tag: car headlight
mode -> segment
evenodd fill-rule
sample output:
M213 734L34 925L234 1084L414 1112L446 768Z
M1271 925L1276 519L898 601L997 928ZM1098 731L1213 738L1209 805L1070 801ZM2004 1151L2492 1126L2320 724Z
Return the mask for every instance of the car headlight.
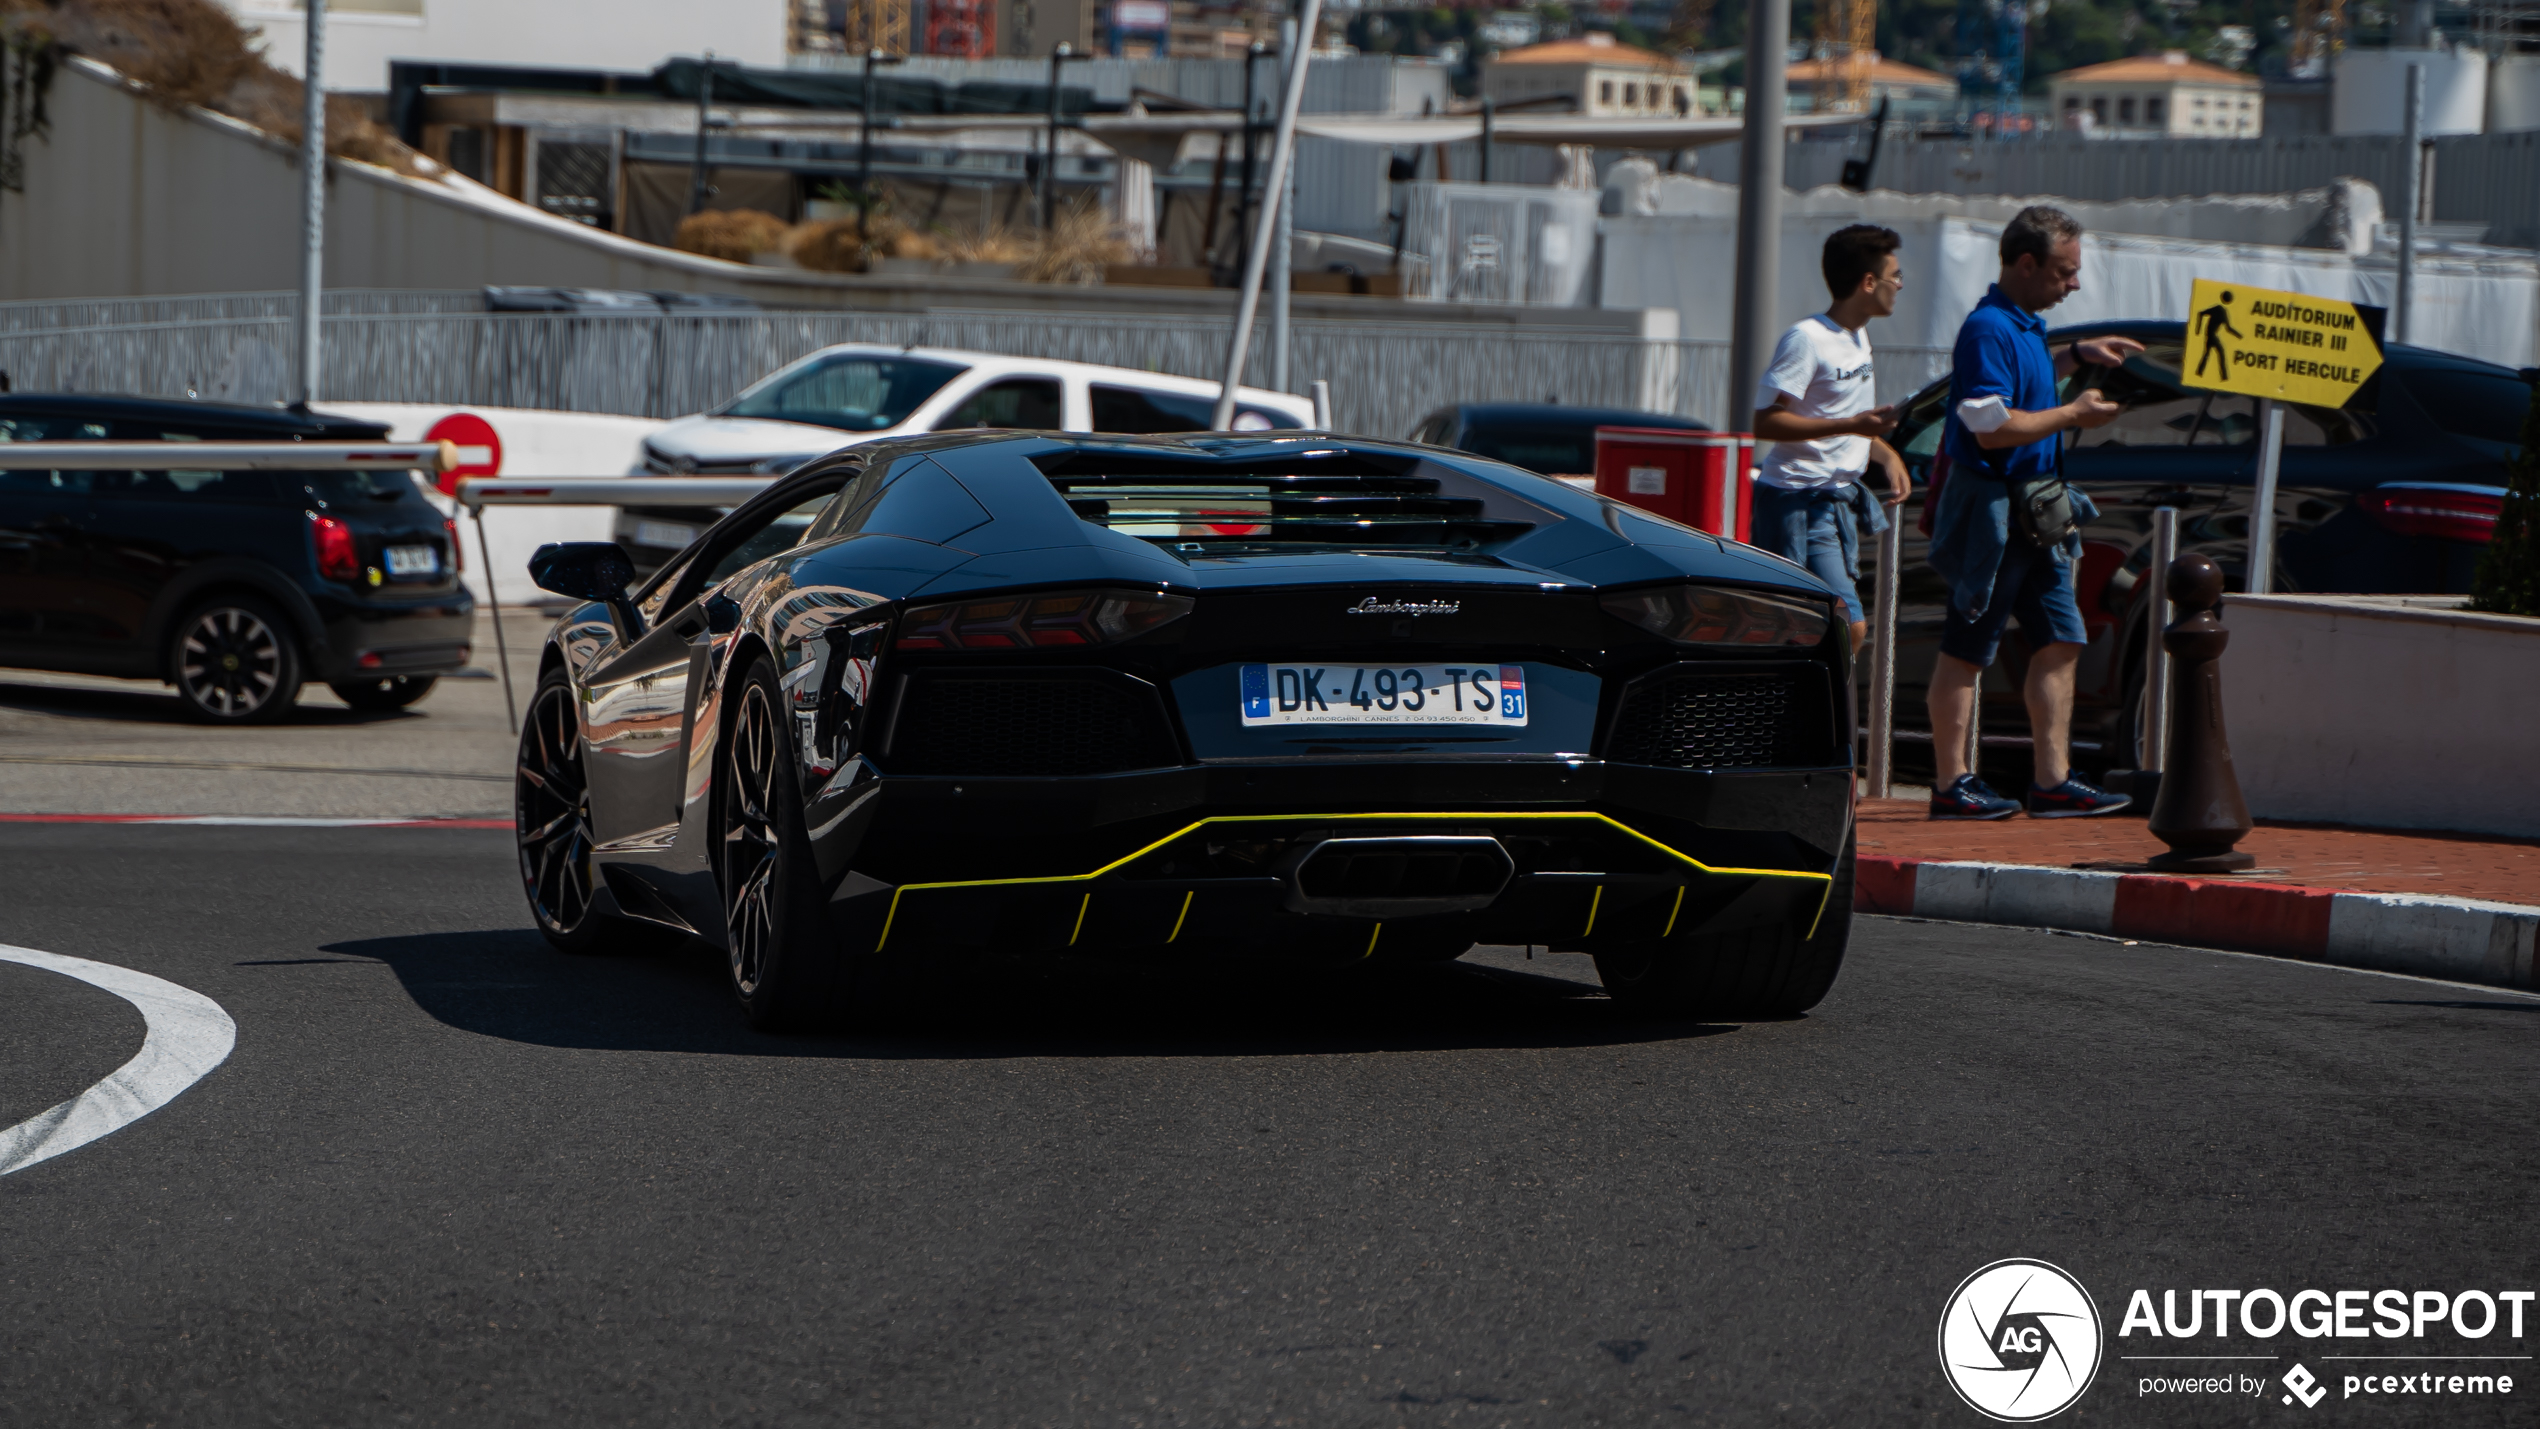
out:
M1188 613L1193 603L1189 596L1113 590L1084 590L974 599L913 607L904 614L895 648L903 650L991 650L1091 646L1140 636Z
M1831 622L1827 604L1805 597L1712 586L1686 586L1608 594L1601 601L1608 612L1675 643L1749 648L1813 646L1823 639Z

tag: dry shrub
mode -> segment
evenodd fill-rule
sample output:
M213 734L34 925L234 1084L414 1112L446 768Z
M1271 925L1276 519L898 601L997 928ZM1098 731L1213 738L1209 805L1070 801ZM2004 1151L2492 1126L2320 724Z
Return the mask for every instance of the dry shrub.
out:
M937 259L942 253L935 238L912 229L885 208L877 205L862 228L856 219L820 220L797 225L786 239L785 250L801 267L818 271L846 273L868 271L877 258Z
M227 110L234 97L267 67L251 47L247 32L227 11L209 0L65 0L25 12L43 15L56 40L69 49L87 55L153 90L153 97L166 104Z
M142 86L153 101L173 111L198 106L237 118L292 146L302 141L305 90L300 80L273 67L254 49L247 32L216 0L8 0L2 5L12 25L44 33L65 50L93 58ZM420 157L371 119L357 100L330 95L327 102L327 147L330 155L417 176L427 172Z
M784 250L800 267L816 271L843 273L862 272L867 265L866 247L859 238L856 219L835 219L811 221L795 226L785 238Z
M1053 227L1042 234L1015 273L1023 281L1088 285L1099 283L1107 266L1129 262L1133 254L1128 243L1121 238L1110 216L1095 203L1074 203L1058 213Z
M899 244L909 234L904 224L888 212L877 207L861 225L855 218L812 221L794 227L786 241L785 250L800 266L817 271L848 273L868 271L874 259L899 255Z
M946 234L941 241L942 256L950 261L968 263L1019 263L1032 256L1034 245L1031 238L998 225L981 234Z
M748 264L756 254L777 250L785 241L789 226L778 216L759 210L707 210L682 218L672 244L677 250Z

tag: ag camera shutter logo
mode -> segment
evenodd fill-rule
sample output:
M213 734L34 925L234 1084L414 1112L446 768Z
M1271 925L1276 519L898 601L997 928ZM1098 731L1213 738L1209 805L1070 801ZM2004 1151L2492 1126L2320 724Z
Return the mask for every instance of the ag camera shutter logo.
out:
M2095 1304L2080 1283L2061 1268L2036 1259L2007 1259L1988 1264L1965 1279L1949 1298L1939 1326L1938 1353L1950 1385L1969 1406L1995 1420L2021 1424L2049 1419L2077 1402L2090 1386L2102 1356L2103 1330Z

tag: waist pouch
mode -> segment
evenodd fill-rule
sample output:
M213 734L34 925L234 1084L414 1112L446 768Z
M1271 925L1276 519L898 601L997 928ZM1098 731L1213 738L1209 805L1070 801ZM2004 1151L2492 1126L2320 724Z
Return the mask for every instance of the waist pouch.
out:
M2057 549L2077 528L2070 489L2060 474L2030 480L2009 482L2011 528L2038 549Z
M2006 487L2009 499L2009 524L2012 531L2038 549L2056 549L2078 528L2070 490L2061 473L2062 446L2058 437L2057 468L2051 475L2013 480L1990 456L1979 464L1964 466L1962 470Z

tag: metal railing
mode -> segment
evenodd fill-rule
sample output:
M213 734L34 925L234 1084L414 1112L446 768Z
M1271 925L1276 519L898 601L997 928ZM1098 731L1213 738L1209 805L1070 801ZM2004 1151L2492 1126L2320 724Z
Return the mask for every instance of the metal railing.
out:
M558 314L452 310L471 294L331 294L324 323L328 370L323 396L334 400L515 407L668 418L710 409L783 364L836 342L938 346L1082 361L1205 379L1222 374L1229 318L954 310L912 314L837 312ZM1293 325L1292 371L1330 376L1341 430L1398 438L1439 407L1460 401L1525 400L1664 411L1727 426L1727 344L1472 323L1306 320ZM288 295L0 305L0 365L17 391L107 392L262 403L287 395L295 313ZM1899 348L1882 354L1880 400L1894 400L1918 387L1947 355ZM1256 339L1253 362L1269 361L1267 333Z

